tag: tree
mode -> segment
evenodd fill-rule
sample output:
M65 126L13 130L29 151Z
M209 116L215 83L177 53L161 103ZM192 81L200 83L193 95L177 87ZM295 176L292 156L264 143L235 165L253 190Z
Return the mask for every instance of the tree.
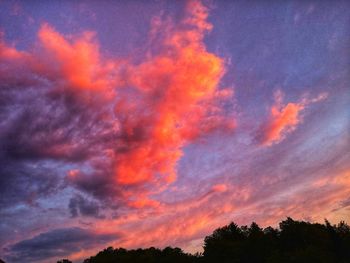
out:
M219 228L213 232L213 234L205 238L204 247L203 258L205 262L267 263L311 263L315 262L324 263L341 263L350 262L350 227L344 222L340 222L337 226L333 226L327 221L323 224L295 221L291 217L279 223L279 229L275 229L270 227L263 229L253 222L250 227L244 226L239 227L234 223L224 227Z
M238 225L232 222L228 225L221 228L215 230L212 235L205 237L204 242L204 252L203 254L206 261L212 261L217 260L217 262L224 262L235 261L239 262L239 259L243 250L244 241L247 237L246 236L246 229L243 227L239 229Z
M69 260L67 259L63 259L59 261L56 262L59 263L73 263Z

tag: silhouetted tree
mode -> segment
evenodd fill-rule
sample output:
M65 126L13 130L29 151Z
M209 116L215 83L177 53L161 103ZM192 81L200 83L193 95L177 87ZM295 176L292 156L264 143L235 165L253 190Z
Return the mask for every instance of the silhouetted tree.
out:
M222 227L215 230L211 236L207 236L204 241L204 251L203 255L206 260L211 261L216 260L219 262L237 261L242 256L241 254L243 250L242 247L246 238L246 229L243 227L239 228L235 223L232 223L227 226Z
M73 262L67 259L63 259L59 261L56 262L59 263L71 263Z
M192 255L186 254L179 248L175 248L167 247L162 250L152 247L147 249L127 250L122 248L114 249L110 247L100 252L95 256L85 260L84 263L113 263L117 262L124 263L176 263L181 262L188 263L192 263L197 257Z
M344 262L350 262L350 230L348 225L344 222L339 223L338 226L333 226L327 221L323 224L296 221L291 218L288 218L279 224L279 229L275 229L271 227L261 229L256 223L252 223L250 227L245 226L239 227L233 223L227 226L215 230L213 234L205 238L204 247L204 258L205 262L229 262L246 263L262 262L271 263L278 262L295 263L318 262L323 263Z

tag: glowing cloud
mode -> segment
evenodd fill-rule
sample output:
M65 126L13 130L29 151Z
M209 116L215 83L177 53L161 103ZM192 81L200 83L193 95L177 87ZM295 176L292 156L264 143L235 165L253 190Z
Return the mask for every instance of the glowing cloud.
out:
M138 65L130 67L126 83L130 83L128 88L133 92L119 96L115 112L120 121L120 127L124 144L116 151L115 162L115 172L118 183L128 185L138 184L148 182L173 182L176 177L176 163L182 155L182 147L199 136L219 127L229 126L227 121L219 117L220 109L215 108L218 112L212 112L208 105L213 104L217 98L218 84L225 70L222 59L207 51L203 42L204 33L210 29L211 25L205 21L209 11L198 1L189 1L186 11L186 16L179 26L162 29L157 25L152 31L153 35L161 34L165 38L160 40L160 53L152 56L146 61Z
M93 41L94 36L94 32L84 32L80 38L76 38L71 42L66 39L47 24L42 25L38 34L41 43L46 51L47 55L56 62L59 72L75 87L83 89L101 90L111 88L111 80L110 76L115 66L111 61L102 63L100 57L98 44Z
M316 98L312 99L308 99L304 98L300 102L283 104L283 95L280 90L275 93L275 103L270 109L270 116L268 122L262 126L260 136L258 136L261 144L267 146L281 142L287 135L296 129L303 119L301 115L302 112L310 103L317 102L326 98L328 96L325 94L321 94Z

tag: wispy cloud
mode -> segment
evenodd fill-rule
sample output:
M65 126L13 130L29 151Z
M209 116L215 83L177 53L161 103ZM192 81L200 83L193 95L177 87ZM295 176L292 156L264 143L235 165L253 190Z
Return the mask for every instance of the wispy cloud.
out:
M281 90L279 90L274 94L275 99L275 103L271 106L269 119L260 128L258 132L257 138L260 144L267 146L281 142L286 136L294 131L303 120L303 111L312 103L320 101L326 98L328 94L321 94L317 97L312 99L304 98L297 102L291 102L284 104L283 101L283 94Z

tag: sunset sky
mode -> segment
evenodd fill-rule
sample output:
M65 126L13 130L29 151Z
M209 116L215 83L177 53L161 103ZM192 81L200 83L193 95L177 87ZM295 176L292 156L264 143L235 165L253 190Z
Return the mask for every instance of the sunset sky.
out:
M277 222L287 217L321 223L325 217L333 223L350 218L350 1L168 1L164 0L144 1L8 1L0 0L0 257L9 262L52 262L65 257L77 262L109 246L128 248L178 246L189 252L201 251L204 237L217 228L233 221L239 224L249 224L254 221L263 226L276 226Z

